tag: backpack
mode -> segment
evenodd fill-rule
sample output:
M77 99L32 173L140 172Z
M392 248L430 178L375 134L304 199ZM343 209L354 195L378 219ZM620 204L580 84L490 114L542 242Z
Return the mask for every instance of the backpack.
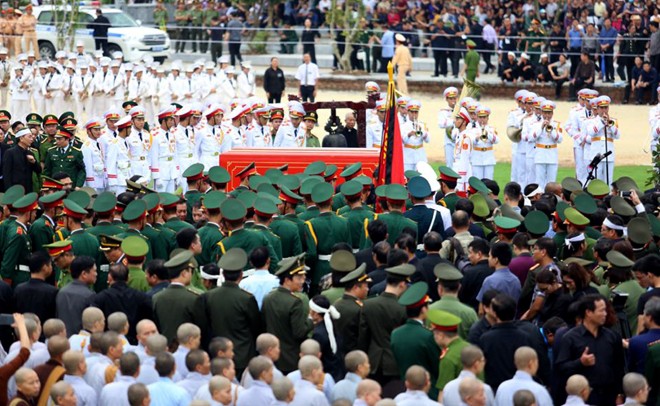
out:
M461 273L464 273L464 270L471 264L466 253L458 239L454 237L449 238L449 254L448 258Z

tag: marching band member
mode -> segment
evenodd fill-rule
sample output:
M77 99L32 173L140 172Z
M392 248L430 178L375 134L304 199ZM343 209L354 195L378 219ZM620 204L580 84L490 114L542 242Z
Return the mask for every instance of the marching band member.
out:
M377 121L367 127L366 132L366 148L380 148L382 143L383 125L385 121L386 109L385 101L381 99L376 104Z
M539 95L533 99L533 114L523 125L523 129L521 133L521 141L527 142L526 163L525 167L526 179L525 185L526 185L536 182L535 169L535 155L536 151L535 146L535 142L531 135L531 129L535 123L542 121L541 110L541 104L547 100Z
M144 128L145 122L145 112L143 107L139 106L135 106L129 112L132 122L132 127L129 135L126 140L128 142L130 161L130 172L131 176L137 175L145 179L150 179L151 172L148 158L152 143L151 134Z
M225 73L224 77L220 81L220 90L219 94L221 98L220 101L223 104L229 104L232 100L236 98L237 92L237 85L235 77L235 68L232 66L230 66L225 69Z
M289 114L290 122L289 124L280 126L277 132L273 146L275 147L292 148L301 148L305 146L305 127L302 121L305 111L301 103L297 102L293 102L289 104Z
M63 85L63 79L61 73L60 75L59 67L55 62L50 62L48 69L48 73L45 80L43 93L45 94L47 111L59 111L62 104L64 95L62 91Z
M236 81L237 81L237 96L242 99L246 99L255 96L256 92L256 87L255 78L250 61L241 61L241 72L238 73Z
M62 76L63 76L63 85L62 90L64 95L63 100L63 104L57 106L59 111L73 111L77 118L80 115L76 108L74 97L74 89L73 82L75 78L76 74L76 68L71 62L67 62L65 66L65 71Z
M401 134L403 143L404 165L404 170L414 170L418 162L428 162L424 147L424 142L430 142L430 136L426 124L418 120L421 103L416 100L410 100L407 105L408 121L403 125Z
M599 164L595 173L596 178L604 181L609 185L610 181L614 179L614 162L615 158L614 149L614 140L618 140L620 137L617 120L611 118L609 114L609 107L612 100L607 96L601 96L593 100L592 106L596 109L596 115L592 120L585 121L584 135L588 151L584 157L590 162L598 154L604 155L607 151L613 153L607 157Z
M176 157L177 164L181 172L190 166L195 163L194 151L195 145L195 135L194 130L191 124L193 112L193 107L189 104L183 106L176 114L179 118L179 122L175 132L176 147L177 159ZM183 187L185 193L187 186L185 180L181 177L181 173L178 180L179 185Z
M9 84L11 76L11 66L8 57L8 49L0 45L0 107L6 107L9 100L8 98L9 92Z
M106 92L105 83L108 77L112 76L111 72L109 68L110 63L110 59L106 57L101 57L99 64L100 68L94 75L94 80L92 85L90 85L93 89L92 95L94 100L93 107L91 113L92 116L100 116L111 107L110 97Z
M479 126L479 131L473 140L473 148L471 156L472 170L472 175L480 179L493 179L494 173L494 169L496 162L493 149L493 145L499 142L498 136L496 130L492 127L488 125L489 117L491 113L491 109L485 106L480 106L477 110L477 118Z
M453 163L453 154L455 146L455 140L452 136L453 122L453 112L457 99L458 93L458 89L452 86L445 89L443 95L447 103L448 107L440 110L438 116L438 124L439 128L444 130L444 146L446 166L452 167Z
M517 149L519 160L520 158L521 171L519 179L521 186L528 184L528 176L527 167L528 163L527 156L529 152L530 142L528 141L527 134L531 125L538 120L538 119L534 111L534 101L537 96L534 92L528 92L525 97L525 114L521 120L521 140L518 145Z
M109 189L117 195L125 191L126 185L126 180L131 178L129 147L128 143L126 139L130 133L132 121L131 116L125 116L116 122L117 128L117 137L108 140L106 165Z
M522 119L525 115L526 111L525 106L525 98L528 91L523 89L516 92L514 96L518 107L510 111L507 117L507 133L512 139L512 144L511 180L518 183L521 183L521 179L524 174L525 161L523 157L520 156L519 147L520 135L517 136L518 141L513 141L513 134L516 133L520 134L521 132Z
M169 106L165 109L160 111L157 116L160 127L155 128L152 133L153 137L152 145L149 154L149 158L151 174L154 181L154 186L158 192L174 192L179 175L179 168L177 164L176 153L176 137L173 133L175 126L174 114L176 110L174 106Z
M32 83L32 98L34 102L35 110L39 112L46 111L45 95L44 91L45 87L45 78L47 74L47 70L48 64L46 61L38 61L38 68L35 73Z
M104 148L101 144L99 139L101 135L101 122L97 119L91 119L85 125L87 137L82 146L81 149L85 166L86 177L85 186L93 188L99 193L103 192L106 187L106 176L105 157L103 152Z
M193 77L194 67L190 65L186 68L185 77L179 77L179 79L173 82L173 90L177 97L176 99L179 104L192 104L198 102L198 94L199 90L196 78ZM188 166L183 167L187 168Z
M76 108L76 112L81 115L83 111L86 112L87 116L91 118L94 103L97 101L90 96L94 91L93 85L94 83L93 76L89 71L88 65L85 63L79 63L80 73L75 75L73 83L73 96Z
M585 157L585 139L582 134L584 121L592 117L591 105L589 101L598 96L598 92L591 89L582 89L578 94L578 103L582 104L575 107L569 114L569 118L566 126L568 126L567 133L573 138L574 144L574 160L576 167L576 177L583 185L586 181L587 175L587 163Z
M19 64L14 69L15 73L14 77L10 80L11 100L11 108L12 112L17 119L22 121L30 112L31 108L30 103L30 93L32 85L32 80L28 77L24 77L23 72L23 66Z
M456 192L460 197L467 197L468 181L472 174L471 160L472 148L472 139L476 130L471 125L471 118L466 108L461 107L457 116L455 117L454 126L458 132L458 136L454 153L454 163L455 169L460 177L457 181Z
M171 80L166 76L163 68L159 67L157 70L157 76L154 80L155 95L153 97L153 104L161 111L165 110L170 106L173 97L172 84Z
M153 116L146 114L146 108L145 104L147 96L149 92L149 83L144 80L144 68L141 66L139 66L134 68L133 74L128 84L128 99L134 101L140 105L145 107L145 115L149 117Z
M106 95L109 106L117 106L122 104L125 99L126 83L126 76L120 71L121 63L117 60L111 61L110 74L106 75L104 85L103 83L103 88Z
M367 81L365 84L365 89L367 96L367 101L371 95L376 93L380 93L380 86L376 82L372 81ZM364 112L366 113L365 125L368 126L375 123L377 120L377 115L374 109L368 109Z
M660 140L660 102L650 109L649 114L650 136L651 140L650 149L651 154L656 149L657 145ZM660 94L660 86L658 86L656 91Z
M562 129L558 121L552 119L556 105L554 102L546 100L541 105L541 110L542 120L532 125L530 137L535 141L535 150L534 157L536 181L540 188L544 189L547 183L556 181L558 166L558 145L563 139Z

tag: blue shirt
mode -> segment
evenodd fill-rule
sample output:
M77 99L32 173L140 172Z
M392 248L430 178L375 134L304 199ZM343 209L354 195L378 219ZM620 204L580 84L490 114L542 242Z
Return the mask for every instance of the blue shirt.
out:
M616 39L618 35L618 31L612 27L608 30L605 29L601 30L599 37L599 41L601 45L610 45L609 51L610 49L610 52L613 48L616 41Z
M294 384L295 392L295 396L290 405L295 406L330 406L323 392L319 391L313 383L304 379L302 379Z
M392 58L394 55L394 50L395 46L394 41L394 34L392 31L388 31L383 34L381 40L381 44L382 48L381 55L384 58Z
M325 376L323 384L323 392L329 400L333 389L335 385L335 382L333 378L329 373L325 373ZM297 370L287 374L287 378L291 380L294 385L299 381L302 380L301 374L299 370Z
M202 375L197 372L189 372L186 377L186 378L179 381L176 384L187 391L191 397L194 397L197 392L201 386L208 384L211 377L210 375Z
M631 372L637 372L643 374L645 373L645 363L647 351L650 344L656 342L660 342L660 328L652 329L645 333L632 337L629 342L628 355L629 359L628 364Z
M248 389L242 392L237 401L236 406L270 405L275 400L272 390L268 384L260 380L258 380L253 382L252 386Z
M569 41L569 48L581 48L582 46L582 38L583 32L580 30L576 30L572 28L568 31Z
M406 390L408 391L398 394L394 399L397 405L398 406L428 406L439 405L439 403L430 399L425 391L417 390Z
M495 290L501 293L505 293L513 298L517 302L519 299L521 292L521 287L520 280L507 268L502 268L497 270L485 279L477 296L477 301L482 302L483 294L489 290Z
M444 388L442 393L443 397L442 401L444 406L457 406L461 405L461 400L459 392L459 386L463 379L470 377L476 379L476 375L469 371L463 370L459 374L457 378L447 383ZM495 404L494 396L491 386L484 383L484 390L486 397L486 406L494 406Z
M116 378L116 381L105 386L103 388L101 392L98 405L101 406L130 406L127 393L129 386L137 382L136 379L130 376L121 375Z
M259 309L261 309L264 297L272 290L279 286L279 278L271 273L267 270L256 270L253 274L244 279L239 282L239 287L253 294L258 304Z
M498 387L496 397L496 405L509 405L513 404L513 398L515 393L519 390L525 389L530 391L533 393L536 400L536 405L541 406L553 406L552 400L547 390L541 385L535 382L529 373L519 370L515 374L513 378L504 382Z
M148 389L151 397L151 404L161 406L188 406L192 399L186 390L178 386L169 378L160 377L158 382L148 385Z
M356 374L349 371L344 377L346 378L336 383L331 392L330 400L333 402L340 399L346 399L351 402L355 402L356 396L357 387L362 378Z
M63 380L71 385L77 398L77 406L97 406L97 401L98 395L91 386L86 383L82 377L78 376L69 375L65 375Z

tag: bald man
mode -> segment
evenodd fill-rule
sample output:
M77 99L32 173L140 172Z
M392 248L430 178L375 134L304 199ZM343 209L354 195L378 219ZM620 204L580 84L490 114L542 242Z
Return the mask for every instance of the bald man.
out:
M353 406L375 406L377 402L381 401L381 395L382 389L379 383L373 380L369 379L364 379L358 384L356 392L358 398L354 401Z
M536 352L533 348L524 346L517 349L514 354L514 360L517 370L513 378L504 382L498 387L496 397L496 404L501 405L508 404L512 404L513 398L515 394L518 390L525 389L531 391L535 396L537 406L552 406L553 402L548 392L544 387L533 380L534 375L537 373L539 364Z
M406 392L398 394L394 400L395 400L398 406L428 406L439 405L439 403L431 400L428 396L428 391L430 387L430 373L424 368L417 365L413 365L406 371L405 380Z
M585 405L590 393L591 388L587 379L583 375L575 374L570 377L567 381L566 386L566 392L568 396L566 400L565 406L569 406L577 405L575 406Z

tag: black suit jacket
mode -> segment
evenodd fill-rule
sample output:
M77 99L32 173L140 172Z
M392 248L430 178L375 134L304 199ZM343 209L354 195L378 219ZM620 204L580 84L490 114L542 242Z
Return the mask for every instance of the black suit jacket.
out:
M92 305L102 310L106 317L115 312L122 312L126 314L130 325L129 332L126 337L132 344L136 343L135 337L136 333L135 326L140 320L148 318L153 320L152 305L151 298L145 293L131 288L124 282L115 282L109 288L102 291L93 297L92 301Z
M403 216L415 221L418 225L417 236L418 244L422 244L424 236L429 230L438 232L444 240L446 238L445 227L439 211L433 220L434 210L423 204L417 204L403 214Z
M7 149L2 149L9 146L3 145L0 149L3 178L4 186L3 191L12 186L18 184L22 185L25 189L26 194L33 191L33 187L32 176L33 172L39 174L41 173L41 165L37 160L33 165L27 161L27 155L35 156L30 151L22 148L17 145Z
M436 277L433 271L434 267L439 263L445 263L450 264L450 262L440 257L438 253L431 254L428 254L417 262L415 273L411 276L411 282L415 283L419 281L423 281L427 283L428 287L428 294L433 302L438 301L440 298L437 291L437 286Z
M483 260L475 265L470 265L465 269L463 278L461 282L461 288L458 294L458 297L460 301L472 307L478 312L479 303L476 297L482 286L484 279L492 274L494 270L488 266L488 260Z

